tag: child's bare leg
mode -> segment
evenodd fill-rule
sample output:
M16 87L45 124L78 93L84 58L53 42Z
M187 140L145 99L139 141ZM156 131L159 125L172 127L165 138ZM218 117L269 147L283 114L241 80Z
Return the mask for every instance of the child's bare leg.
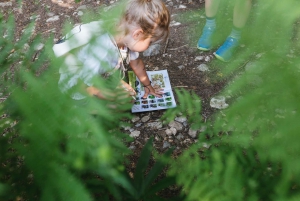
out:
M235 6L234 8L233 21L233 25L238 28L243 28L245 25L249 16L252 5L252 0L236 0Z

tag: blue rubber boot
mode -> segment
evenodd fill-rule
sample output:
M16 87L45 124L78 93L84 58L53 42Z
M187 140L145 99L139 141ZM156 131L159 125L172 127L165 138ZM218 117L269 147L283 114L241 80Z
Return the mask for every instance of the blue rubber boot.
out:
M231 59L236 48L239 44L239 39L234 38L229 36L223 44L214 54L216 58L224 62L229 62Z
M198 41L197 46L198 49L204 51L209 51L212 47L212 37L214 33L216 28L215 27L205 26L204 26L202 34Z

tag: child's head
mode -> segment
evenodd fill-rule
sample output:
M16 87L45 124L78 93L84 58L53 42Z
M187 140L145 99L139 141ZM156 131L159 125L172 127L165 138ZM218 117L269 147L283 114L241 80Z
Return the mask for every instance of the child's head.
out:
M123 17L121 21L121 26L124 31L124 35L132 37L136 42L144 42L144 47L139 45L140 44L135 44L134 51L143 51L148 48L151 43L166 39L169 33L170 14L168 10L164 4L161 0L129 0L126 7ZM129 49L131 44L128 44Z

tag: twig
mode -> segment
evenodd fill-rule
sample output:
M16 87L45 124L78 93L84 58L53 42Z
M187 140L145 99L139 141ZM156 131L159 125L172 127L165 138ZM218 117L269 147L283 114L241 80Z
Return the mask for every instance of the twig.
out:
M54 29L45 30L47 31L42 32L42 34L50 32L56 30L56 28L52 28Z
M187 46L187 44L184 45L177 48L168 49L171 50L177 50L183 47Z
M164 49L163 54L165 54L167 46L168 46L169 38L168 36Z

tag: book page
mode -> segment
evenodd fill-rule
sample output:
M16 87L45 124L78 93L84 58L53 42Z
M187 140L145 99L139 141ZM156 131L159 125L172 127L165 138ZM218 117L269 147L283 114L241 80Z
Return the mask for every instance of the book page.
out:
M163 89L163 93L161 98L155 96L150 94L146 99L142 99L143 96L145 92L144 93L144 88L142 84L138 79L135 74L131 71L128 71L129 81L129 83L136 92L137 94L135 98L136 98L134 105L132 107L132 111L133 113L137 112L141 112L157 110L166 109L176 107L176 104L172 90L167 70L162 70L160 71L147 71L148 76L150 80L152 83L153 88L155 88L159 89L159 88Z

